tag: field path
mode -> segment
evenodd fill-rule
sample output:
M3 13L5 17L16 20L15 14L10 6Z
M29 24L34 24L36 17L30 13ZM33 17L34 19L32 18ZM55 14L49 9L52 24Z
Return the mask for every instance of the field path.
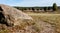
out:
M57 33L55 31L55 27L54 27L50 24L46 22L39 21L39 23L42 29L41 29L40 33Z

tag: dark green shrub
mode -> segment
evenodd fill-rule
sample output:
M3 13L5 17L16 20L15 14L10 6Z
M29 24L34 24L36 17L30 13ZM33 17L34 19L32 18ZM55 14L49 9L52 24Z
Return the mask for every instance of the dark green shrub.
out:
M53 11L56 11L57 9L57 4L55 2L53 5Z
M48 9L48 7L44 7L44 8L45 13Z

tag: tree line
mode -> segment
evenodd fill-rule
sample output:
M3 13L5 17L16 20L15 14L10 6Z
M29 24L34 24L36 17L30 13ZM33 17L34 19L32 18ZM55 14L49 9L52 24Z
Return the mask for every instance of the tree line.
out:
M45 11L53 9L51 10L53 11L57 11L58 9L56 2L55 4L54 2L52 7L14 7L16 8L23 11L26 10L33 10L34 12L35 8L38 12L38 10L42 10L43 9Z

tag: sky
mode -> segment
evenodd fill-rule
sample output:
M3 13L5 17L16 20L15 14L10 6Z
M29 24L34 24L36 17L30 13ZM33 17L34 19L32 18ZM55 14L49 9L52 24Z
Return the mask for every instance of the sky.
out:
M25 7L34 6L52 6L54 2L55 4L56 2L57 6L60 6L60 0L0 0L0 4L4 4L12 6L25 6L23 7L27 6Z

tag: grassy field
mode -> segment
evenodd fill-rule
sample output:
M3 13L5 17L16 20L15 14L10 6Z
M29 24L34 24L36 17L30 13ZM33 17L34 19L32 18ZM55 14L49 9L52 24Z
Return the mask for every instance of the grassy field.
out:
M33 19L33 21L28 21L27 23L27 20L25 20L22 22L20 27L16 27L17 29L15 30L19 29L17 30L22 29L24 29L24 27L32 25L34 30L37 32L38 32L42 29L38 21L42 22L41 21L51 24L54 28L55 27L56 32L59 33L60 33L60 14L53 14L49 13L51 14L43 13L35 13L31 12L33 13L29 12L26 14L30 15ZM6 33L11 32L11 31L7 29L3 29L5 30L0 31L0 33Z
M56 32L60 33L60 14L47 14L35 13L26 13L33 17L34 20L36 21L40 20L51 24L51 26L52 24L54 28L55 26Z

